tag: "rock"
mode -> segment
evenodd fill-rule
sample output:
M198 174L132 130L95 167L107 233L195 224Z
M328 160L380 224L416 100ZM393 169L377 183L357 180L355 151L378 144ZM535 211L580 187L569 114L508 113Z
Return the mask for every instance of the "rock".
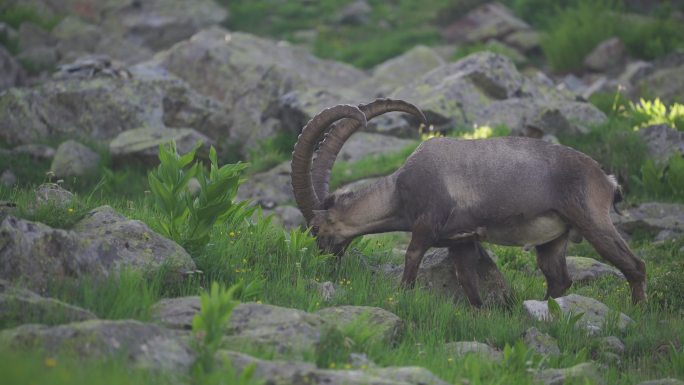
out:
M568 256L566 259L569 275L573 282L594 280L604 276L610 275L624 279L624 275L616 268L598 261L594 259L585 257Z
M43 297L31 291L12 286L7 280L0 279L0 324L4 327L29 323L37 323L53 325L82 321L96 318L96 316L87 310L74 306L55 299Z
M598 44L584 59L584 66L589 69L594 71L608 73L620 73L625 62L626 58L626 50L624 42L619 37L612 37Z
M182 81L165 73L159 68L137 67L129 69L134 76L130 79L103 77L76 79L53 80L32 88L13 88L0 95L0 139L12 145L33 143L37 140L56 139L66 136L103 142L107 142L125 131L142 127L165 128L194 128L221 144L228 135L226 110L215 101L198 94Z
M349 363L353 369L365 369L374 367L378 366L364 353L350 353L349 358Z
M50 33L34 23L28 21L23 23L19 26L18 33L18 43L21 51L29 51L38 48L42 48L54 46L56 42L55 38Z
M337 294L337 290L334 284L330 281L320 282L314 281L310 281L310 287L314 288L318 293L323 301L327 302L332 300L335 296Z
M187 297L169 298L161 300L152 306L151 311L151 319L159 323L168 328L192 330L192 320L201 310L200 296L189 296Z
M599 342L599 350L614 353L618 355L623 355L626 349L624 344L618 337L612 336L608 336L600 339Z
M16 154L25 154L30 156L35 159L40 160L52 160L55 154L55 150L51 147L46 145L36 144L26 144L24 145L20 145L13 148L12 152Z
M446 383L424 368L416 367L402 367L370 368L363 370L338 370L318 369L310 363L287 361L265 361L243 354L225 350L220 350L216 356L217 363L224 365L230 364L240 372L251 363L255 366L254 377L263 380L268 384L277 385L309 385L313 384L348 385L448 385Z
M227 336L223 338L222 347L237 350L247 345L250 349L263 349L272 353L276 357L286 357L290 359L300 359L314 352L320 340L322 329L329 325L321 316L298 310L269 305L253 303L242 303L234 309L230 319L230 325L226 332Z
M61 62L72 60L85 54L97 52L99 43L103 37L103 32L101 28L82 19L82 18L72 15L68 15L61 20L52 30L52 34L57 40L56 47L60 57L63 58Z
M503 358L503 353L499 350L488 345L487 344L475 341L463 341L461 342L451 342L444 345L445 351L446 354L455 358L462 358L469 354L476 354L492 361L501 361Z
M536 50L540 49L541 35L539 32L532 30L518 30L503 37L503 41L508 45L513 47L525 53Z
M36 188L35 193L35 205L54 205L58 207L66 207L72 204L74 196L70 191L66 190L59 185L54 183L43 183Z
M541 355L548 356L557 356L561 354L556 340L552 337L545 333L540 332L536 327L531 327L524 332L523 336L523 340L526 346Z
M109 147L114 163L118 165L128 163L140 163L152 166L159 164L159 146L171 142L175 142L177 150L179 154L184 154L192 150L198 142L204 143L200 153L208 153L209 146L212 144L212 140L193 129L185 128L162 128L146 127L124 131L120 134L109 143Z
M23 83L25 76L24 70L14 57L0 44L0 91L9 88L18 86ZM1 32L0 36L2 36Z
M39 46L27 49L23 49L18 53L17 58L28 72L35 75L44 72L50 72L55 68L59 60L59 57L56 48L47 46Z
M291 168L289 161L283 163L268 171L252 175L246 182L242 184L238 190L237 195L237 200L244 200L249 199L265 207L273 207L295 201L291 186L290 177Z
M281 206L275 207L272 211L276 223L279 223L285 230L289 230L299 228L306 228L306 222L304 218L299 209L293 206L287 205Z
M568 368L558 369L547 369L539 371L534 374L534 378L535 382L547 385L562 385L573 381L574 384L576 381L584 383L584 381L588 381L589 383L602 384L604 383L598 369L594 363L586 362Z
M0 332L0 345L14 349L38 349L49 354L57 354L61 352L68 352L83 357L104 357L109 358L126 357L134 366L174 373L187 373L194 360L193 354L184 338L176 332L170 331L154 325L132 320L111 321L107 320L89 320L82 322L50 327L30 324Z
M449 259L447 249L437 249L427 253L423 259L418 274L416 283L421 287L430 289L447 296L453 297L455 301L469 301L456 275L453 261ZM477 268L479 279L479 289L483 302L487 305L507 305L512 297L512 290L492 259L482 248ZM384 269L383 273L393 275L398 282L403 274L403 266L391 266Z
M684 381L679 380L674 378L663 378L661 379L660 379L645 381L639 383L636 385L684 385Z
M522 20L516 17L510 9L500 3L492 2L480 6L467 13L465 16L447 26L442 32L442 36L450 43L466 43L483 42L491 39L502 38L517 31L527 31L532 30L530 26Z
M180 272L196 269L191 257L177 244L152 231L142 222L135 220L129 220L108 206L102 206L91 211L70 230L54 229L46 225L9 216L0 223L0 277L28 287L39 292L45 291L50 281L68 278L79 278L87 276L107 276L123 268L142 269L152 271L162 268Z
M388 60L380 64L373 69L373 74L372 81L378 86L378 93L384 94L388 94L397 87L410 82L419 76L428 72L433 69L445 64L445 62L437 52L430 48L422 45L418 45L404 53L394 58Z
M528 79L519 73L510 59L490 52L479 52L470 55L463 59L437 68L394 92L393 97L417 103L426 114L429 122L439 127L466 126L494 126L503 124L510 128L513 134L541 137L545 134L574 133L587 132L591 126L606 121L606 116L589 103L575 101L575 96L551 88L533 79Z
M0 174L0 184L6 187L10 187L14 186L17 182L17 178L11 170L8 169L3 171Z
M109 57L104 55L89 55L78 57L74 62L59 66L57 71L53 75L54 79L86 78L101 77L99 76L128 79L132 77L130 71L122 63L114 61Z
M576 325L582 328L592 335L600 333L605 323L612 319L614 312L604 304L594 299L574 294L566 295L555 299L564 315L584 313ZM549 311L547 301L527 300L522 303L525 310L533 319L541 321L551 320L553 318ZM634 321L623 313L619 313L617 319L617 327L622 331Z
M343 8L335 18L339 24L360 25L369 24L372 8L366 0L356 0Z
M337 158L338 161L354 162L370 156L377 158L384 154L396 153L410 146L416 147L417 141L397 138L391 136L383 135L375 133L357 132L349 138L342 148Z
M623 211L623 217L611 212L611 218L618 229L630 236L635 233L648 234L658 234L664 232L668 232L670 238L675 238L684 234L684 205L672 203L646 202Z
M69 140L64 142L57 148L50 170L56 177L61 177L82 176L95 173L99 169L100 155L82 144L74 140Z
M327 105L348 102L358 103L369 95L359 84L368 78L365 73L349 65L316 58L305 49L264 39L244 33L226 31L219 28L210 28L197 33L190 39L175 45L171 49L160 53L148 64L157 65L184 79L196 90L220 101L224 105L231 106L231 123L223 130L230 133L230 137L237 142L252 146L279 130L287 130L297 134L310 117L298 110L288 114L281 105L280 97L295 90L315 93L321 90L329 90L335 95L329 99L335 101ZM321 101L310 109L317 113L326 101ZM194 70L198 64L202 66L202 71Z
M667 105L674 103L681 102L684 98L684 63L678 66L654 70L653 72L637 82L635 86L635 93L639 95L656 95Z
M678 131L665 124L654 125L639 129L639 133L645 142L648 148L649 155L656 160L660 162L666 162L668 158L674 155L684 156L684 132Z
M392 313L383 309L375 307L359 306L338 306L321 309L315 313L320 316L329 323L336 326L341 329L363 323L373 330L375 336L380 338L383 342L391 344L396 343L403 330L403 322L399 317Z

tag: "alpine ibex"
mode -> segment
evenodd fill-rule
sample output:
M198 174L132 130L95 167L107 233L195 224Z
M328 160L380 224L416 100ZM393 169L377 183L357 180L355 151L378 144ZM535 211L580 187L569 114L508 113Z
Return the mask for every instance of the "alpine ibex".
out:
M292 164L292 185L297 204L316 237L319 248L341 255L354 237L367 234L400 231L411 231L411 240L406 252L402 286L413 287L423 254L431 247L447 247L455 263L457 275L472 305L482 305L478 289L478 276L475 270L480 240L501 245L536 247L538 265L547 280L546 298L561 296L571 285L565 259L567 242L575 231L588 240L602 257L614 264L626 277L631 287L633 302L645 301L645 263L635 256L613 226L609 214L612 205L621 198L620 189L614 177L605 174L597 163L587 155L570 148L531 138L508 137L479 140L458 140L447 138L434 138L422 143L397 171L357 191L329 193L328 186L332 166L344 142L370 119L390 111L410 113L426 123L426 118L416 106L401 100L380 99L365 105L340 105L323 110L305 125L294 148ZM313 160L314 148L328 127L330 128Z

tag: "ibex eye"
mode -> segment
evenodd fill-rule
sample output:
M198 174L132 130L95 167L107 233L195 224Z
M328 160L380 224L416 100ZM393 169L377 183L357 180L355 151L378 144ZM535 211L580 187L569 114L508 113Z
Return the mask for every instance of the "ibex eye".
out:
M311 231L313 235L316 235L319 231L319 227L317 226L312 226Z

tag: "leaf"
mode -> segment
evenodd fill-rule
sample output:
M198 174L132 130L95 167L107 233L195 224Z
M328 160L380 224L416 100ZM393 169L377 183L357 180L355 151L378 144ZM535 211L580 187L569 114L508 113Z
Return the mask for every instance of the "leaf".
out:
M558 320L562 318L562 311L559 305L556 301L556 300L550 297L549 298L547 302L548 304L549 314L553 317Z

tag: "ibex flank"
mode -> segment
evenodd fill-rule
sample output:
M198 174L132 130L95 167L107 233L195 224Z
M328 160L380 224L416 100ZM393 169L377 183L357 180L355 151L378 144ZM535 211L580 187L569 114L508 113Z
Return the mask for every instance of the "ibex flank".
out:
M457 275L472 305L482 306L476 270L479 242L484 241L501 245L535 247L538 265L547 280L546 298L562 296L572 283L568 273L565 257L568 240L579 234L587 240L603 258L615 265L626 277L631 287L633 303L645 301L645 263L635 256L613 226L609 215L611 208L621 197L620 189L614 177L605 174L592 158L571 148L531 138L509 137L475 140L436 138L423 142L397 171L357 191L329 193L329 179L334 162L345 141L372 118L391 111L410 113L426 123L425 115L415 106L402 100L380 99L363 106L340 105L323 110L305 125L294 148L292 163L292 184L297 204L316 237L320 249L341 255L352 240L360 235L397 231L411 231L411 240L406 253L402 285L413 287L423 254L431 247L447 247L455 264ZM315 158L313 149L329 127Z

